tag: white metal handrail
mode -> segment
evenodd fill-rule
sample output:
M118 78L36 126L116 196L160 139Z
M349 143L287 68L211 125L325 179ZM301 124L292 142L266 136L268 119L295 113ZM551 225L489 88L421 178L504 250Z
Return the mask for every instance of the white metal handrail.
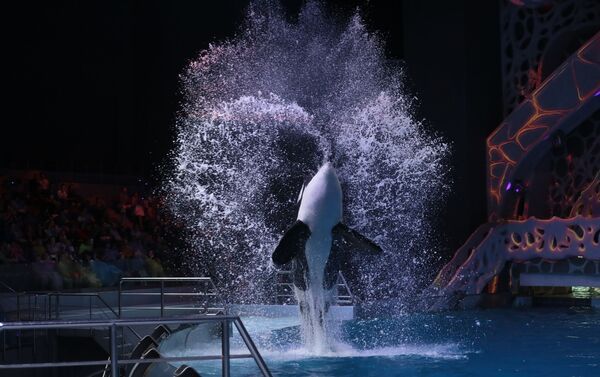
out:
M222 360L222 377L230 377L230 359L253 358L264 377L272 376L267 366L242 322L238 316L204 316L200 317L182 317L170 319L145 319L129 320L121 319L98 321L44 321L0 323L0 332L24 330L75 329L109 328L110 332L110 360L96 360L61 362L44 362L9 364L0 364L0 369L20 369L58 367L91 366L111 365L111 377L118 377L120 365L143 363L170 362L201 360ZM188 324L193 325L208 322L222 323L222 332L221 337L222 351L220 355L185 356L181 357L163 357L151 359L120 359L117 350L117 328L124 327L151 325L165 325ZM230 354L229 329L230 324L235 325L250 354Z
M100 294L96 292L52 292L48 293L49 301L49 305L48 312L50 316L54 313L55 319L59 319L61 310L60 311L61 305L60 297L88 297L89 299L88 311L90 321L94 312L93 309L97 309L92 304L92 299L96 299L102 306L103 308L107 309L116 319L118 316L118 314L112 306L108 304L104 298ZM53 306L53 298L55 302L54 309Z
M353 305L355 301L355 298L350 289L342 273L339 270L335 286L334 294L335 304L342 306ZM295 295L293 289L293 283L290 281L278 281L276 294L278 301L283 301L287 303L295 301ZM278 271L278 276L284 277L284 279L288 279L292 272L288 270Z
M346 280L341 272L338 273L338 278L336 283L337 287L336 294L336 300L339 305L353 305L355 301L354 296L350 289L350 287L347 283ZM346 293L342 293L345 289Z
M100 312L108 319L117 319L119 315L111 305L107 303L105 299L97 292L50 292L48 295L48 320L52 320L52 313L55 315L54 319L59 321L61 312L61 305L64 305L63 301L59 301L61 297L88 297L89 299L88 312L89 320L93 320L93 314L97 313L97 309L103 309L108 309L108 317L104 310ZM123 326L121 330L128 330L135 338L138 342L142 337L136 330L129 326ZM92 306L92 302L93 298L102 305L100 308ZM122 332L121 341L121 347L124 348L125 344L125 339L124 332ZM54 297L56 307L55 305L54 311L52 306ZM34 342L36 340L34 332Z
M119 283L118 298L118 316L121 317L123 305L123 296L160 296L160 307L139 306L135 308L142 310L147 309L160 309L160 316L164 318L165 309L174 310L181 310L198 309L198 307L173 307L167 308L165 305L165 297L174 296L181 296L205 298L212 297L220 302L222 306L217 308L208 307L208 299L205 300L203 310L205 314L211 310L216 313L225 313L225 304L221 298L215 285L210 277L127 277L121 279ZM199 283L200 291L192 292L165 292L165 283ZM133 292L129 290L125 291L122 286L135 283L140 284L159 283L159 292Z
M16 293L16 290L14 289L10 286L4 282L2 281L0 281L0 286L4 288L8 292L12 293Z

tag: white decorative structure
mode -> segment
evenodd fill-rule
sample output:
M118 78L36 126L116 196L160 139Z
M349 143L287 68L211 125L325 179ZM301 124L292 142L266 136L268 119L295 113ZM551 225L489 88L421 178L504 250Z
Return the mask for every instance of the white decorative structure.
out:
M481 225L440 272L430 288L429 294L440 297L429 307L438 309L476 305L482 293L523 293L518 287L568 287L567 291L573 286L600 287L600 34L597 27L582 21L582 14L596 14L598 6L590 13L586 10L589 4L570 0L564 2L512 1L525 7L518 7L505 3L502 19L503 74L506 118L487 139L488 223ZM530 44L536 39L545 43Z
M567 219L553 218L546 220L532 218L522 221L509 221L488 229L486 235L478 245L470 249L470 253L464 262L459 258L450 262L440 273L434 284L439 288L439 293L444 296L452 295L458 292L465 294L480 294L493 277L500 273L508 261L527 261L540 258L546 260L566 260L572 257L579 257L587 260L600 261L600 218L578 217Z

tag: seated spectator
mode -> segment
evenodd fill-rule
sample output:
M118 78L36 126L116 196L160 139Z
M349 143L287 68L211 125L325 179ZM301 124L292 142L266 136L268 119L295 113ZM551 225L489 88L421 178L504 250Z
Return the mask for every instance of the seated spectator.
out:
M140 250L136 250L130 262L130 267L132 271L132 276L141 277L147 277L148 275L147 271L145 269L145 262L144 260L145 258Z
M33 268L34 274L39 282L39 286L43 289L54 290L59 290L63 289L63 280L60 274L58 273L56 261L48 257L48 255L42 255L38 261L33 264Z
M53 184L44 173L29 175L24 181L0 177L0 264L17 263L30 265L35 279L41 289L53 289L107 286L115 284L121 276L163 276L165 272L154 251L167 249L166 242L161 236L168 224L163 215L156 210L164 205L160 198L143 198L137 192L130 196L127 187L122 188L114 201L106 201L97 196L87 199L81 196L65 183Z
M34 252L35 259L38 260L43 260L47 257L47 253L46 249L42 243L40 239L35 239L33 242L32 248Z
M63 280L65 288L74 288L80 286L81 280L81 272L75 263L70 255L66 254L59 254L58 259L57 269Z
M65 201L68 200L69 196L68 188L66 184L61 184L58 190L57 191L57 197L61 200Z
M6 243L4 243L0 245L0 264L10 263L9 256L9 245Z
M119 259L115 262L115 266L119 268L120 270L124 272L125 276L131 276L131 266L129 254L125 249L121 249L119 256Z
M138 220L138 223L140 227L143 226L143 222L145 215L145 211L144 207L142 203L139 203L135 205L134 212L135 215Z
M82 286L87 287L98 288L102 286L102 284L100 280L95 273L91 264L91 258L88 254L84 254L82 263L79 267L80 272L81 276L81 282Z
M59 254L61 254L65 251L64 249L64 245L61 243L56 241L54 237L53 237L49 239L49 242L46 247L50 256L54 256L56 259Z
M39 175L38 182L39 187L42 193L49 193L50 183L48 179L44 173L40 173Z
M108 242L103 254L103 260L106 262L112 263L117 261L120 256L118 249L115 246L112 242Z
M131 206L129 195L127 187L123 187L119 196L119 203L121 212L124 213L128 210Z
M102 261L98 259L91 259L90 262L90 267L100 281L102 286L108 287L117 285L120 279L124 274L120 269L113 265Z
M94 242L93 238L89 238L88 240L81 243L78 250L78 253L80 256L86 254L91 254L92 251L94 246Z
M165 275L164 270L159 259L155 255L154 251L151 248L148 252L148 255L145 260L146 268L150 277L161 277Z
M20 263L25 262L27 261L24 254L23 249L21 245L18 241L13 241L10 246L9 249L8 260L14 263Z

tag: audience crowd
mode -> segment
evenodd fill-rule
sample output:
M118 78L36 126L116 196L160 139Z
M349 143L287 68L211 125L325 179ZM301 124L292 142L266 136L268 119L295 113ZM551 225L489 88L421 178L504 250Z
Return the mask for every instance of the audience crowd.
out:
M115 198L87 197L79 195L71 185L50 182L44 174L40 172L31 179L17 180L0 177L0 265L27 264L31 273L29 278L36 279L36 285L42 289L56 290L74 288L113 286L124 276L161 276L165 274L161 259L167 249L163 230L167 222L163 217L160 198L154 197L143 197L136 193L132 194L124 187Z

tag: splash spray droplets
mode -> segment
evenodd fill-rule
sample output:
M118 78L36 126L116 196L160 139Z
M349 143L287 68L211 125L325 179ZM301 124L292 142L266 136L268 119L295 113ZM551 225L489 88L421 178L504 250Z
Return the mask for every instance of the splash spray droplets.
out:
M296 200L305 178L311 177L323 162L330 161L337 169L343 187L345 222L379 243L386 252L376 266L357 272L355 293L365 300L390 296L400 296L415 290L418 263L410 263L414 258L425 260L435 249L429 241L429 216L445 192L447 144L427 131L411 114L411 100L404 93L400 68L385 57L383 45L378 36L368 33L358 13L345 22L329 17L319 3L307 2L295 22L289 23L275 4L251 5L244 29L232 40L212 45L190 64L182 79L186 98L177 123L177 146L174 152L174 170L166 184L173 211L184 220L192 233L193 259L199 274L222 276L218 283L236 302L272 302L275 286L269 257L282 232L296 217Z

